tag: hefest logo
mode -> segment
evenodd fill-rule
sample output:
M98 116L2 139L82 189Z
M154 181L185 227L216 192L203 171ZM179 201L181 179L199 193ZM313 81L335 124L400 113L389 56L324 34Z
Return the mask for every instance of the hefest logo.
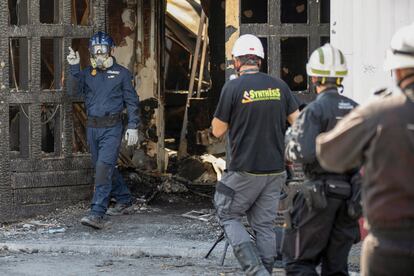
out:
M242 104L246 104L251 103L258 101L271 101L278 100L279 102L281 95L279 87L275 89L269 88L266 90L254 90L246 91L243 93Z

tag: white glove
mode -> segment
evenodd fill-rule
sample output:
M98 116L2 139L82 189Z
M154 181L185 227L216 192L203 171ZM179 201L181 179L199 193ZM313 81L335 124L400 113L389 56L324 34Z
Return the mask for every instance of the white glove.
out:
M127 146L131 146L136 144L138 141L138 130L136 129L127 129L126 133L125 134L125 139L127 142Z
M67 60L70 65L76 65L80 63L80 58L79 53L77 50L76 52L70 47L69 46L69 51L70 51L67 57Z

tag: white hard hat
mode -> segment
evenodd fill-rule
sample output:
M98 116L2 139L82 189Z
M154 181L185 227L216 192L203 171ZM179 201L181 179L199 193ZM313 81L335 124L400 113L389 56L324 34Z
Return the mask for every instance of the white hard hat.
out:
M234 44L232 51L232 56L237 57L247 55L255 55L263 59L264 59L264 52L262 44L259 38L253 35L249 34L246 34L239 37Z
M391 49L388 50L384 66L386 70L391 70L401 68L414 68L414 22L411 25L403 27L396 32L393 37L391 41Z
M312 53L306 66L308 76L324 77L341 78L345 77L348 73L348 71L345 58L342 52L328 43L317 49Z

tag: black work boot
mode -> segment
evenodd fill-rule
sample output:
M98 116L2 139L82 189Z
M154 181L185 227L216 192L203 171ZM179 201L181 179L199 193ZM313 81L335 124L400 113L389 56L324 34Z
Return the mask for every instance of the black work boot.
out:
M132 205L130 204L116 203L114 207L109 208L106 213L107 215L114 216L130 214L132 211Z
M239 262L247 276L268 276L270 275L264 266L259 256L256 248L253 242L245 242L239 245L238 245L233 248L235 256Z
M91 227L95 229L100 229L104 228L105 224L104 218L101 216L91 214L86 216L81 219L81 224Z

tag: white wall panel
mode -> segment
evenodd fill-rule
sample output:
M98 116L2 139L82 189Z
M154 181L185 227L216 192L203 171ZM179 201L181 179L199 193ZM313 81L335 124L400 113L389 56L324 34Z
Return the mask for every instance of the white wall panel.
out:
M350 68L350 75L346 78L344 83L345 89L345 95L349 96L360 103L366 102L371 96L373 89L391 84L390 73L383 70L383 64L386 50L389 46L392 35L400 27L414 22L414 0L331 0L331 43L343 51L347 59L348 64Z

